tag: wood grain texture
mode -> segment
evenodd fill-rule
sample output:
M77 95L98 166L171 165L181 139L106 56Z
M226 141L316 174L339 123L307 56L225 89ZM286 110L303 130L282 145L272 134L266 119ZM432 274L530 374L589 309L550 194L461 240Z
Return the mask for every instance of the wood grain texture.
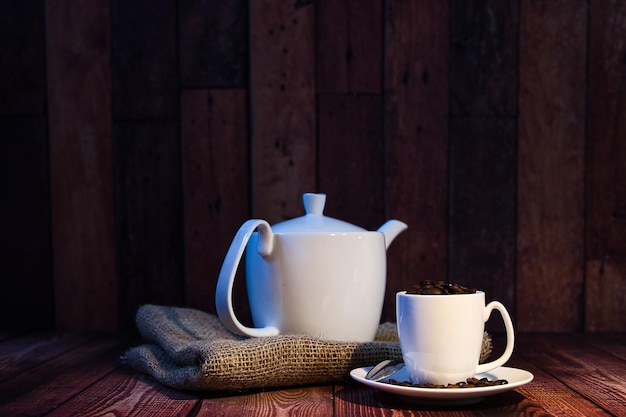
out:
M249 176L248 157L249 147L245 114L247 98L245 90L184 90L181 99L181 118L185 236L186 303L192 307L215 312L214 292L221 265L231 241L239 227L249 217ZM244 295L236 294L235 299L245 301Z
M449 170L449 280L484 290L489 300L496 299L507 305L515 323L516 242L517 116L519 13L517 2L487 1L453 1L451 5L450 102L451 115L448 164ZM489 320L488 327L492 331L503 330L501 320Z
M251 122L252 216L266 219L271 223L302 215L303 211L301 194L316 190L316 180L315 140L316 134L315 109L315 46L314 40L315 12L312 2L278 2L270 0L250 2L250 71Z
M583 289L583 187L585 132L585 66L587 27L587 3L583 1L557 1L553 2L527 1L521 5L520 80L519 150L518 167L518 229L517 314L520 331L563 331L582 329L582 308L580 301Z
M111 0L112 34L113 111L115 119L174 118L178 116L178 86L176 4L176 0L142 0L130 2L122 0Z
M384 182L384 153L383 130L383 98L378 95L320 95L318 99L319 137L319 190L327 194L327 201L324 214L352 223L369 230L375 230L383 224L385 215Z
M500 300L514 317L516 270L516 150L516 121L511 118L493 118L471 117L467 118L452 118L450 125L450 147L449 160L450 172L449 231L450 281L462 283L485 291L488 300ZM498 319L489 322L499 323Z
M38 332L34 333L9 335L2 342L0 346L0 352L2 355L2 361L0 364L0 382L13 378L22 373L30 369L35 369L39 366L52 359L76 348L95 338L95 336L89 336L73 334L60 335L49 332Z
M451 116L515 116L517 112L519 17L519 4L513 1L489 0L485 1L465 0L451 1L450 102Z
M539 414L561 416L573 416L582 417L593 416L602 417L611 415L592 401L581 396L566 384L553 377L550 373L538 366L536 360L528 360L516 354L506 365L529 371L533 374L533 381L527 385L516 388L517 394L525 398L525 402L529 405L528 414ZM530 340L534 339L534 334L523 334L519 336L524 340ZM541 407L536 406L541 403Z
M117 300L115 260L112 129L111 124L110 20L109 1L86 2L82 1L57 1L47 3L48 106L49 116L51 210L52 244L55 286L56 324L59 330L79 330L83 329L112 330L117 327Z
M617 261L609 259L599 261L588 260L586 264L585 289L585 330L590 332L607 331L620 331L626 328L626 261Z
M0 67L0 114L36 114L43 115L46 103L46 81L45 46L46 42L45 15L45 2L41 0L25 2L18 0L9 0L0 2L0 56L2 60Z
M626 89L626 84L623 76L624 64L626 6L621 2L612 1L608 2L591 1L590 6L588 90L589 88L586 188L586 202L585 256L586 262L585 297L585 330L592 331L624 330L626 326L626 300L624 293L626 286L626 188L624 179L626 175L626 148L624 138L626 134L626 110L622 104Z
M617 1L590 1L589 54L589 89L586 188L586 258L593 263L605 258L626 260L626 142L626 108L623 104L626 94L626 80L623 75L625 66L624 53L626 46L626 3Z
M114 132L116 159L115 175L116 189L116 242L118 265L118 310L121 329L134 329L134 316L137 308L144 303L179 305L184 302L183 223L180 134L177 123L168 121L117 122Z
M191 394L178 391L156 384L149 376L120 371L104 377L95 385L88 388L48 414L53 417L80 416L86 417L108 415L169 417L170 416L190 416L198 401L198 397Z
M78 346L73 345L70 339L64 346L68 350L56 356L44 361L31 372L36 373L37 377L32 374L23 372L5 381L0 383L0 414L10 416L44 415L49 411L58 407L88 386L94 383L120 365L116 361L123 349L118 340L109 340L104 339L97 341L89 341ZM36 352L32 351L29 356L33 356ZM60 415L69 416L69 413Z
M622 360L626 360L626 333L624 332L611 333L607 332L594 332L592 333L588 332L577 336L580 338L585 340L584 341L603 350L609 354L621 358Z
M372 0L353 2L346 0L316 2L317 16L316 68L317 72L317 91L321 93L381 93L384 67L383 62L383 4L382 0Z
M321 386L317 387L289 388L281 390L272 390L261 392L253 392L243 397L234 396L204 399L197 417L208 417L218 415L228 417L252 417L262 415L316 416L325 416L334 415L332 395L332 386Z
M152 416L239 416L274 415L315 416L455 416L462 417L494 415L506 417L523 415L578 416L622 416L626 410L626 356L625 333L552 334L518 333L516 349L507 365L530 371L534 376L533 382L485 399L474 405L450 405L440 406L410 402L348 380L343 384L225 392L183 392L170 389L148 376L122 365L118 356L130 343L124 340L80 335L50 336L45 334L5 335L0 342L0 353L9 360L0 362L0 371L5 372L4 364L9 364L9 376L0 375L0 415L93 416L97 415ZM496 343L502 340L496 334Z
M580 338L567 335L554 335L548 336L534 333L531 337L524 337L517 341L517 348L524 352L523 357L533 363L541 363L543 369L575 391L585 390L585 397L613 415L619 415L623 413L626 402L626 375L624 361L616 356L609 355L584 341L584 337Z
M248 4L243 0L190 0L178 2L179 23L178 38L180 62L180 85L197 88L202 87L225 88L241 88L247 85L248 61L247 16Z
M303 214L301 193L329 189L328 214L374 229L387 218L403 219L410 227L389 247L387 295L383 320L395 320L393 294L420 279L470 280L515 309L516 325L520 331L625 330L623 292L626 255L626 156L623 97L625 92L626 4L617 0L455 0L451 2L352 1L202 0L20 2L7 0L0 3L0 244L0 326L20 323L26 328L55 325L60 330L133 328L131 315L137 305L158 300L213 310L214 275L239 222L257 216L274 223ZM185 171L191 162L208 161L219 171L197 177ZM191 140L190 154L182 154L182 132ZM238 290L235 302L247 307L245 291ZM234 154L245 154L245 162L233 169ZM219 233L219 243L208 243L210 234ZM216 124L217 116L231 121L227 125ZM220 143L206 143L209 133ZM236 148L226 144L238 137Z
M406 222L410 228L400 236L389 251L388 285L384 316L391 317L395 308L395 292L423 279L447 279L447 209L448 177L447 173L448 125L449 11L448 2L414 2L392 1L386 5L386 35L385 116L387 216Z

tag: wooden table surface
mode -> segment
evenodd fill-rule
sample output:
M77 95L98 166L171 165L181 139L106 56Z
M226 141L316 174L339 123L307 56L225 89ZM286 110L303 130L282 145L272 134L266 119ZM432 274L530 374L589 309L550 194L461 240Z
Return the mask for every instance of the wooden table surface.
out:
M272 415L305 416L534 416L626 416L626 334L519 334L513 358L507 365L524 369L534 373L534 380L527 385L490 397L477 404L465 406L431 406L408 403L351 381L343 384L233 393L192 393L180 392L161 385L148 376L138 373L122 364L119 358L131 344L118 338L95 335L5 334L0 333L0 416L92 416L99 415L122 416L268 416Z

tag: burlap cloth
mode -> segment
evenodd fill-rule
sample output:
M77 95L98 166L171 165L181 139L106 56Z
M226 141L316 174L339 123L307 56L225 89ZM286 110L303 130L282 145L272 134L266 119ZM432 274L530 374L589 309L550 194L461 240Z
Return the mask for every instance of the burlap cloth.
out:
M385 359L402 359L395 324L385 323L380 325L375 341L367 343L327 341L303 335L283 335L260 338L248 338L235 335L225 329L217 317L194 309L151 305L143 305L136 313L136 323L140 333L147 343L130 349L123 357L123 361L136 370L149 374L164 385L181 390L208 391L225 391L331 383L349 380L349 370L359 367L373 365Z

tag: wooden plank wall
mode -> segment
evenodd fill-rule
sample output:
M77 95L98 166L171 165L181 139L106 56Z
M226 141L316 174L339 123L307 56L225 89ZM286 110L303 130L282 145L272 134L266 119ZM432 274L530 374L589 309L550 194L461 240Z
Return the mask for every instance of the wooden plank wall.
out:
M375 230L388 217L406 221L410 228L390 246L384 320L394 320L394 293L421 279L447 279L483 289L509 307L519 331L626 331L626 110L621 104L625 95L626 3L616 0L476 0L426 1L385 0L349 1L272 0L30 1L7 0L0 3L0 312L3 327L69 330L130 330L135 309L143 303L182 305L214 312L214 289L222 259L239 224L253 216L273 222L302 215L301 194L310 190L328 193L326 214ZM235 303L244 318L248 315L243 281L237 281Z

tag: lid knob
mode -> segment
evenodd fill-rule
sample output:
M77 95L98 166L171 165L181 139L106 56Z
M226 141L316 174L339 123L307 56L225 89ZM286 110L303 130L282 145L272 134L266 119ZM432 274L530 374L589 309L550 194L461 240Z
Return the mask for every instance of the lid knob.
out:
M326 194L322 193L317 194L315 193L305 193L303 196L303 201L306 214L322 215L325 206L326 198Z
M275 233L318 233L322 232L327 233L360 232L367 231L364 229L346 222L329 217L323 215L326 199L326 194L322 193L305 193L302 197L306 214L300 217L290 219L273 225L271 230Z

